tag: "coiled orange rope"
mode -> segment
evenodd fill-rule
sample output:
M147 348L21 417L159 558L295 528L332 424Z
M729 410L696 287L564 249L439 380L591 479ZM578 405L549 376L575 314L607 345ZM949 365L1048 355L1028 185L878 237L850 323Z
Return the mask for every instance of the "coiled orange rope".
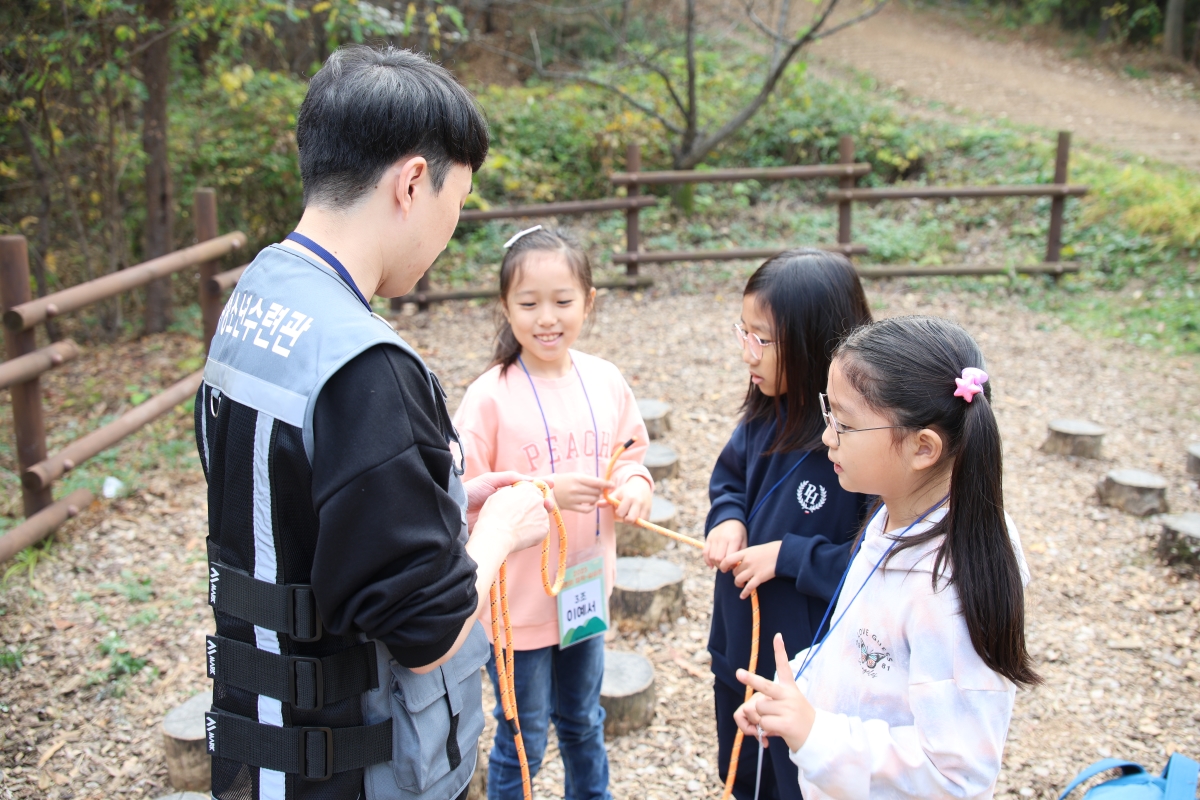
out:
M751 648L748 671L752 673L756 671L759 649L760 627L760 610L757 589L751 591L752 617L752 629ZM739 728L734 741L722 800L727 800L732 794L739 758L744 736ZM639 518L633 523L638 526L699 549L703 549L704 543L696 539L665 528ZM616 448L609 460L605 477L609 481L616 462L622 453L634 444L637 438L631 438ZM612 500L607 490L603 493L605 498L615 509L618 504ZM747 685L744 701L749 701L754 691Z
M514 730L514 741L521 770L524 800L532 799L530 772L519 721L515 695L514 670L514 649L506 582L507 578L506 560L500 566L497 580L492 584L489 594L493 645L501 705L505 719L512 723ZM541 555L541 572L544 589L549 596L557 596L564 585L567 562L567 536L565 524L556 504L551 511L557 527L559 538L559 553L556 578L551 582L549 574L549 560L550 532L543 541ZM544 498L549 499L552 491L544 481L534 479L533 483L542 493ZM504 644L501 639L501 620L503 620Z

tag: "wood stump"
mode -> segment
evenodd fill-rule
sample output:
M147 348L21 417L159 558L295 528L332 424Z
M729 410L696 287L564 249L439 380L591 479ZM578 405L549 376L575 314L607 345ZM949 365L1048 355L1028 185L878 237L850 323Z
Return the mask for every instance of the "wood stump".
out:
M655 627L664 622L672 622L682 615L684 606L683 571L678 565L662 559L635 557L617 558L616 583L611 598L611 611L613 620L623 629L643 630Z
M1160 518L1163 526L1157 548L1158 556L1169 565L1179 565L1188 567L1195 571L1200 571L1200 513L1189 512L1177 515L1166 515Z
M211 759L206 750L205 737L205 714L212 706L212 690L199 693L167 713L162 724L164 747L171 786L180 791L209 792L211 784Z
M606 650L600 702L606 713L604 728L605 738L617 737L648 726L654 719L656 703L654 667L649 660L637 653Z
M616 537L618 556L650 556L664 549L670 539L660 534L632 524L616 522ZM673 530L676 523L676 508L670 501L656 494L652 499L652 507L648 522Z
M1104 505L1111 506L1131 515L1143 517L1159 513L1165 513L1168 509L1166 497L1167 481L1161 477L1145 471L1133 469L1121 469L1108 472L1096 488L1100 502Z
M645 424L650 439L658 439L663 437L665 433L671 430L669 414L671 409L668 404L659 400L648 399L637 401L638 408Z
M1042 446L1042 450L1047 453L1096 459L1101 458L1102 442L1106 429L1090 421L1070 419L1055 419L1048 424L1049 436Z
M1187 464L1187 473L1200 482L1200 443L1194 443L1188 447Z
M651 442L643 463L655 482L677 477L679 473L678 456L669 446L656 442Z

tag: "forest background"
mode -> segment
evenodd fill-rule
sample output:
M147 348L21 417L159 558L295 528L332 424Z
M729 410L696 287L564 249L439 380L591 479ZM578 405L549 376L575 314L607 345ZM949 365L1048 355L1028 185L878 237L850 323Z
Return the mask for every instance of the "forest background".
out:
M518 0L468 0L455 6L427 0L370 4L356 0L147 0L16 0L0 8L0 233L25 233L38 295L130 266L191 242L190 198L195 186L217 188L221 231L240 229L251 238L246 255L286 234L302 208L293 129L307 81L331 51L344 42L386 42L427 52L475 90L493 128L493 148L468 204L482 206L609 196L608 172L622 167L626 144L641 143L644 169L680 167L685 121L703 130L719 128L755 97L778 58L748 22L747 5L602 0L584 5ZM980 291L1014 292L1068 320L1174 353L1199 351L1200 187L1192 174L1122 154L1076 147L1070 181L1094 187L1081 203L1070 203L1064 256L1085 266L1082 273L1057 283L1040 277L977 280ZM859 158L873 164L866 185L911 181L934 184L1049 182L1053 172L1053 136L1001 122L910 116L889 92L865 78L833 82L812 77L802 50L782 68L761 108L689 167L767 166L835 161L839 135L853 135ZM1040 261L1045 240L1046 200L886 204L856 211L856 240L871 247L867 262L936 264L969 261L1017 265ZM834 209L820 201L821 187L747 182L700 187L644 214L647 248L670 249L824 243L832 239ZM978 0L958 8L1001 30L1048 26L1100 46L1164 53L1161 65L1196 83L1200 46L1200 0ZM166 329L199 330L195 280L187 272L63 323L81 341L113 340ZM509 223L462 224L432 273L435 285L490 285ZM603 272L621 237L620 218L582 223ZM728 275L729 265L693 265L694 272ZM671 96L691 75L696 99ZM691 59L680 40L685 29L695 32ZM780 10L778 2L760 4L764 19Z

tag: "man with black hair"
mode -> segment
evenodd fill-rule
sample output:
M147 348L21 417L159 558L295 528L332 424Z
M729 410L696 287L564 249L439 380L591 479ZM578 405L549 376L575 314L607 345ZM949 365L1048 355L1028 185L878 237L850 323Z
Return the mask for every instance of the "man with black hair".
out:
M369 297L406 294L447 244L488 147L487 125L471 96L444 69L409 51L348 47L335 52L312 80L298 117L297 134L306 208L294 233L261 251L243 275L221 316L195 404L197 444L209 486L209 599L216 617L216 636L208 637L206 662L215 691L206 723L213 796L221 800L451 799L466 794L483 725L480 674L490 645L477 619L486 591L507 554L535 544L547 532L548 518L541 494L514 473L493 474L462 484L462 456L439 383L420 358L369 305Z

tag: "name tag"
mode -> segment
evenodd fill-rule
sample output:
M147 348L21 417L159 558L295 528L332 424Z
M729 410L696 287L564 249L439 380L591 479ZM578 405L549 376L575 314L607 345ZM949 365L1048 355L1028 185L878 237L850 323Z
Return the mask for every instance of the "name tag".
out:
M604 633L610 627L604 579L604 557L600 556L567 568L563 587L557 598L560 639L560 649Z

